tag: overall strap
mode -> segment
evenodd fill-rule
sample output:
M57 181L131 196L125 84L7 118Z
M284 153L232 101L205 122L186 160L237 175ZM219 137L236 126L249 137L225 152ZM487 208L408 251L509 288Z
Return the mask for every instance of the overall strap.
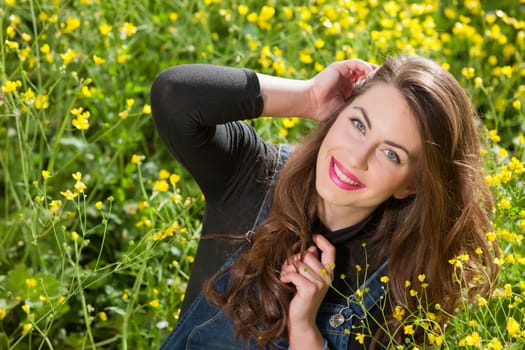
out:
M287 160L289 155L293 150L294 146L287 144L280 144L278 151L278 157L276 165L273 172L269 187L266 193L262 203L260 207L255 221L250 230L246 232L246 239L251 243L251 236L255 233L255 229L259 226L262 221L268 217L270 210L271 203L273 196L273 191L275 184L277 178L280 170L284 164Z

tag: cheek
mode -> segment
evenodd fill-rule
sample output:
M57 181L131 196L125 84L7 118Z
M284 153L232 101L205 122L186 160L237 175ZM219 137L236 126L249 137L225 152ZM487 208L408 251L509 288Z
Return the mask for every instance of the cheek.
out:
M406 187L410 181L409 179L408 172L398 169L394 169L395 165L390 166L384 164L375 156L372 161L373 165L373 171L369 172L372 177L374 182L379 185L378 187L389 193L393 193L400 189Z

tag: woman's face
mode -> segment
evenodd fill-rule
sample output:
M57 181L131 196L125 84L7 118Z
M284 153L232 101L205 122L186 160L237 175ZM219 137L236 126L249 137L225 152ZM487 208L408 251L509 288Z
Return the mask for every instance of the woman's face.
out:
M415 119L403 97L397 89L384 83L377 83L357 98L341 112L328 132L319 150L316 168L316 188L321 200L319 210L321 219L328 228L335 230L357 223L369 215L383 202L392 196L402 199L417 191L416 184L416 176L422 147L420 134Z

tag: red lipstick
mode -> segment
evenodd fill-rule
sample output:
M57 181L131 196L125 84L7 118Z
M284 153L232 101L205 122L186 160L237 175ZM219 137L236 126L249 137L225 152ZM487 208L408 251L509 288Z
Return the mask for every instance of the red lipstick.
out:
M343 165L332 156L330 160L329 172L329 176L332 181L340 188L346 190L355 190L362 189L366 187L358 178L342 166Z

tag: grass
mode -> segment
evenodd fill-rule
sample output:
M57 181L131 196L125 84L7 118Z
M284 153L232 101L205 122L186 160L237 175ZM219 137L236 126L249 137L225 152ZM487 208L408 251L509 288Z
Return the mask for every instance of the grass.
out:
M0 208L0 349L148 349L158 347L175 324L201 227L203 197L184 169L170 157L156 135L150 116L149 87L158 72L172 65L195 62L248 67L264 73L307 79L334 60L356 57L378 63L388 54L404 53L428 55L448 68L467 90L483 119L489 142L481 151L486 159L487 182L491 185L497 204L493 218L494 232L486 233L501 244L505 256L498 262L503 270L495 293L489 300L479 299L477 305L464 305L445 330L431 330L434 346L449 349L522 349L525 343L524 310L525 283L520 280L525 260L522 244L525 227L524 165L525 43L524 1L343 1L329 0L295 1L216 0L144 1L88 0L70 1L2 0L0 11L0 176L2 180ZM263 118L252 123L264 137L278 142L298 140L313 124L293 118L271 120ZM432 324L431 315L406 319ZM410 345L410 327L405 329L407 340ZM449 257L461 267L461 258Z

